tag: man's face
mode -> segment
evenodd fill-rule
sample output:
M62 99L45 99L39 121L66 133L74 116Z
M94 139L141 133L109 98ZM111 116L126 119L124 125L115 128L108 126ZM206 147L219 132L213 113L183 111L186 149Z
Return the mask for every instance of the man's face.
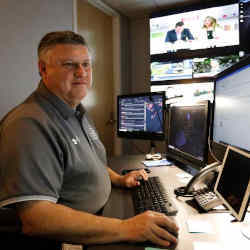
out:
M59 44L52 48L47 51L45 55L45 60L39 60L39 67L40 71L44 83L48 89L71 106L71 107L75 108L87 94L88 90L91 88L92 82L92 68L91 59L88 50L86 46L80 45Z
M177 33L181 33L183 31L184 27L182 26L176 26L176 31Z

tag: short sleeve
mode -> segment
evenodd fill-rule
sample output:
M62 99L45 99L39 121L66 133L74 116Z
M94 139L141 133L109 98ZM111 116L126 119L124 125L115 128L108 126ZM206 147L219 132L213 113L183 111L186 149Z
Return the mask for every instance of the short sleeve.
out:
M63 154L60 144L57 140L57 138L53 133L53 129L45 122L31 118L20 118L13 121L10 121L1 128L0 149L0 206L4 206L23 201L32 200L48 200L54 202L58 200L63 180Z

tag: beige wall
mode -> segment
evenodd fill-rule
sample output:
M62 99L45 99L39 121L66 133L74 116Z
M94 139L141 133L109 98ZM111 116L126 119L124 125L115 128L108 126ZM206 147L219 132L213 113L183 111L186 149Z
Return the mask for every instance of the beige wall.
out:
M110 114L113 110L114 83L113 76L113 46L112 23L112 17L105 14L85 1L78 0L77 5L77 11L78 19L77 17L78 32L84 36L88 43L93 57L93 87L88 96L83 101L84 106L86 107L95 123L101 139L105 146L109 155L112 155L114 135L114 126L105 124L110 118Z
M149 22L147 18L143 18L145 19L141 19L135 20L130 22L130 31L131 53L131 89L133 93L150 91L150 65L149 42Z

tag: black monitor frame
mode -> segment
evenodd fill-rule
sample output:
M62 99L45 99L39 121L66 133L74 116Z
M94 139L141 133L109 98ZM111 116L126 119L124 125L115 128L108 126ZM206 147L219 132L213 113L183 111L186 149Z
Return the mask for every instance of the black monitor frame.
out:
M200 169L206 166L208 157L208 138L210 123L210 102L208 101L198 101L200 102L189 103L191 104L185 103L177 103L170 106L169 111L169 120L168 135L167 148L166 153L169 158L176 160L176 161L184 164L189 165L197 169ZM203 106L204 108L205 113L204 130L204 137L206 142L203 149L203 159L199 159L193 155L190 154L170 145L171 135L172 132L173 134L171 123L171 119L172 113L174 108L180 106L178 107L182 108L197 106Z
M228 146L225 155L222 166L220 166L219 170L219 174L215 184L214 191L223 202L223 203L229 210L238 221L243 221L249 204L250 198L249 194L250 190L250 183L249 172L250 172L248 167L250 162L250 154L245 153L245 152L230 146Z
M161 92L156 92L140 93L124 95L118 95L117 98L117 136L122 137L120 138L135 139L139 139L155 141L160 141L165 140L165 109L166 111L165 104L165 99L166 101L165 95L165 91L159 91ZM161 118L162 122L161 127L162 125L162 133L158 133L147 131L121 131L120 128L120 123L121 119L120 114L120 106L119 104L122 99L130 98L134 98L145 97L149 99L154 99L154 96L161 96L162 100L162 116ZM157 113L158 117L159 113Z

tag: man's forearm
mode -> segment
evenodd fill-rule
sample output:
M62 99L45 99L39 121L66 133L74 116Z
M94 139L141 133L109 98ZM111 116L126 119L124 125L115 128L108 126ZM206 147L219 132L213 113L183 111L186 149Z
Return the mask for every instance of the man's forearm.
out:
M66 206L45 201L38 201L34 202L28 202L28 205L19 209L19 213L23 226L23 232L26 234L35 236L41 236L61 240L67 242L86 244L96 243L95 244L101 243L114 242L125 240L126 237L122 235L121 225L122 221L118 219L107 218L90 214L72 209Z
M122 176L117 173L110 168L108 166L107 169L109 173L112 184L116 186L124 186L124 183L122 181Z

